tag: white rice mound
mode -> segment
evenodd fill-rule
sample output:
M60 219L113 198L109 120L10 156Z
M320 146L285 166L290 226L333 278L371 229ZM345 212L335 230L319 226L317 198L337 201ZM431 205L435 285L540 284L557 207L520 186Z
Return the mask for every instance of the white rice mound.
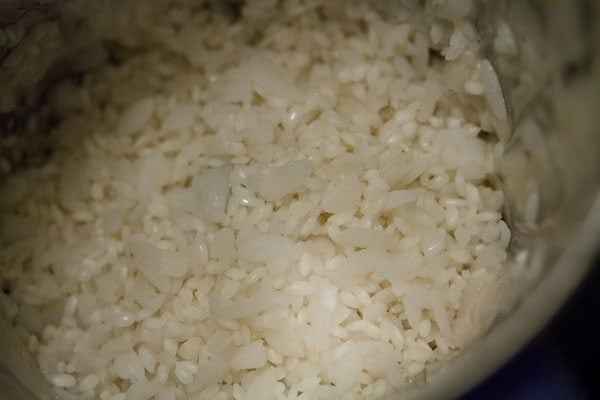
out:
M57 146L47 165L13 174L0 191L0 275L4 290L0 296L3 312L14 325L59 396L106 400L183 399L374 399L423 385L452 357L485 331L495 318L510 232L502 218L503 196L494 186L496 140L485 140L507 116L492 64L478 57L475 31L467 18L471 1L432 1L421 11L407 5L336 1L282 2L249 1L238 22L180 2L154 12L147 5L133 2L119 14L96 15L93 28L138 50L118 64L106 64L83 75L80 85L65 81L50 94L48 105L62 119L52 133Z

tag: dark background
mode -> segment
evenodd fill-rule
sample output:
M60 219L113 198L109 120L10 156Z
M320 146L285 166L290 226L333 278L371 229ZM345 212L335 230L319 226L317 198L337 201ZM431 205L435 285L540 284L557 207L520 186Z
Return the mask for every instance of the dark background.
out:
M525 399L532 400L589 400L600 399L600 253L591 269L575 293L548 326L522 351L499 371L460 400L469 400Z

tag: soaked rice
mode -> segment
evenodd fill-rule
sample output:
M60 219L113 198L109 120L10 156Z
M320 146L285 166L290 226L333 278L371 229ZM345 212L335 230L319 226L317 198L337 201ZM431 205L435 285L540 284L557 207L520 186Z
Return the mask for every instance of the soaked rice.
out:
M334 399L377 398L423 385L449 359L482 334L496 316L501 275L511 233L502 218L503 194L494 188L496 144L487 133L498 133L507 114L492 63L479 57L476 34L468 19L472 1L428 2L424 10L402 3L319 1L278 3L264 0L248 2L238 20L179 2L157 2L155 7L133 1L116 15L91 9L90 30L131 50L122 60L105 63L85 73L80 82L65 81L53 88L47 105L61 122L50 133L57 146L47 165L13 174L3 187L1 201L0 276L7 293L0 295L3 308L61 398L71 393L85 399Z

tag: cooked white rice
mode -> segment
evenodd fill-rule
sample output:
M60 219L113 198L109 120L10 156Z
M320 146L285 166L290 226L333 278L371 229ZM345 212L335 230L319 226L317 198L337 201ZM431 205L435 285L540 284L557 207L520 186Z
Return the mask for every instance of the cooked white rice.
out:
M49 106L62 122L52 131L56 149L47 165L14 174L2 188L0 254L3 310L39 361L40 368L61 397L67 391L85 399L117 400L170 399L337 399L376 398L426 383L440 366L484 332L496 315L498 284L511 233L502 219L503 196L493 187L495 143L480 138L481 131L494 132L507 114L492 63L478 58L475 28L467 21L472 1L431 1L423 12L409 5L335 1L283 2L249 1L238 22L183 3L150 7L133 1L117 15L95 12L90 29L138 50L117 65L107 63L86 73L79 85L65 81L50 94Z

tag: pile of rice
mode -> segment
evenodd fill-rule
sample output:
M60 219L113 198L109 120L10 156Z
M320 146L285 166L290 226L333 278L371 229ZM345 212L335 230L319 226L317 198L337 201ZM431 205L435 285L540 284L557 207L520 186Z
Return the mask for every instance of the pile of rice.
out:
M494 187L496 135L507 114L491 63L478 57L476 29L468 22L471 1L431 1L421 10L415 4L330 1L286 1L249 1L238 18L180 2L156 2L156 8L132 1L117 14L96 12L89 25L107 38L118 38L124 56L91 69L78 82L65 80L53 89L46 104L60 123L51 132L55 150L47 165L13 174L0 190L0 254L3 312L15 327L60 397L109 400L178 399L333 399L378 398L425 384L449 359L484 332L495 317L510 231L502 218L503 195Z

